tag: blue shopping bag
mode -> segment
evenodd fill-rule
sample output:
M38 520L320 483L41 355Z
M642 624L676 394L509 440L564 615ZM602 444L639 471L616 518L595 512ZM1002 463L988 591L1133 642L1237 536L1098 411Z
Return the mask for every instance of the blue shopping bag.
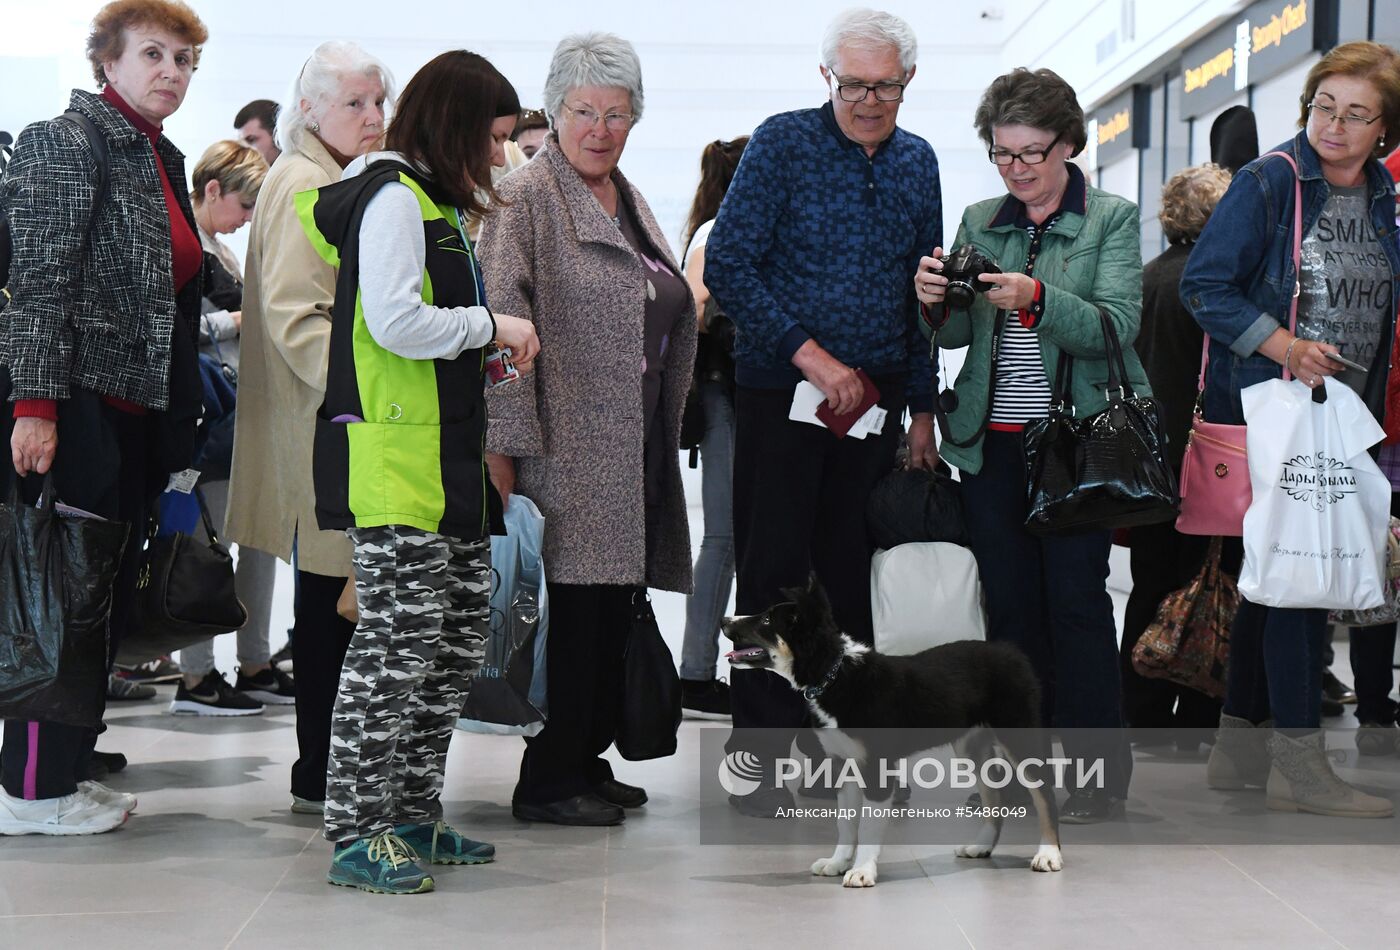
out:
M536 736L547 719L547 666L548 602L543 563L544 516L529 498L512 493L504 515L506 535L491 537L492 587L490 602L490 630L483 662L472 678L458 726L467 731L489 734Z

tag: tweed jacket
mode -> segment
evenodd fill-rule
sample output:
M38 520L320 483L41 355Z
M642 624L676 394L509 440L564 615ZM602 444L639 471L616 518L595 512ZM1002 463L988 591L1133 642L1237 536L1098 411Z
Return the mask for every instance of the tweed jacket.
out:
M302 227L293 203L295 194L340 181L341 168L314 136L307 135L304 144L279 156L262 185L252 223L246 257L239 359L239 393L226 527L228 539L289 561L295 539L298 569L327 576L344 577L350 574L352 549L344 531L320 531L315 511L312 457L316 415L324 397L337 272L318 255Z
M174 295L169 215L151 141L100 95L73 89L69 108L87 116L107 140L110 166L108 193L89 229L98 179L97 164L84 131L69 122L41 121L23 130L0 188L0 200L9 218L13 250L8 286L13 298L0 321L0 361L8 367L13 384L10 399L67 399L75 387L161 411L168 407L174 320L185 320L192 340L197 332L203 283L198 275ZM163 135L156 146L182 211L193 230L195 223L187 191L183 154Z
M692 298L671 334L659 408L666 442L663 498L657 537L647 544L644 508L644 451L642 379L646 278L637 255L551 138L542 152L499 184L503 204L487 217L479 245L489 304L494 311L533 320L542 346L531 375L488 392L487 450L516 458L518 492L534 500L545 516L544 564L549 580L569 584L633 584L684 592L691 590L691 552L678 449L681 418L691 379L698 331ZM617 190L668 267L681 274L670 247L641 194L618 171L613 175Z

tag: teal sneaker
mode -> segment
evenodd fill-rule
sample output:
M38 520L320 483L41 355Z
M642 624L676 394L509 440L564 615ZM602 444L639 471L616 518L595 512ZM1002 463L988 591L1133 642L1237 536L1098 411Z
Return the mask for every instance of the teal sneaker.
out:
M418 853L401 838L389 831L371 837L358 839L346 847L337 846L327 877L329 883L381 894L409 894L430 892L434 889L434 879L415 863L418 859Z
M417 850L428 855L431 864L467 865L488 863L494 860L495 845L467 838L440 820L432 824L407 824L396 827L394 834Z

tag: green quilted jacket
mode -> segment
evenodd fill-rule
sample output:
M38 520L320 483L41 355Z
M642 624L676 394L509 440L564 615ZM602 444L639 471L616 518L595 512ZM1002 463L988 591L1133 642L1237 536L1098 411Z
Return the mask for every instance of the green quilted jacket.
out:
M1044 313L1036 328L1045 372L1052 385L1062 350L1075 358L1071 395L1076 418L1095 414L1107 406L1108 366L1098 310L1107 312L1119 337L1130 382L1139 396L1150 393L1146 375L1132 346L1141 322L1142 270L1138 206L1119 197L1088 186L1083 214L1069 209L1044 237L1034 274L1043 284ZM969 311L954 311L936 333L936 346L945 349L968 348L955 384L959 405L948 417L950 434L957 441L969 441L985 420L990 394L992 342L996 311L980 294ZM1007 271L1023 272L1031 240L1027 232L1013 223L995 223L1008 195L976 203L965 210L953 248L970 242ZM940 446L941 456L964 472L977 473L982 465L981 437L961 448L946 440Z

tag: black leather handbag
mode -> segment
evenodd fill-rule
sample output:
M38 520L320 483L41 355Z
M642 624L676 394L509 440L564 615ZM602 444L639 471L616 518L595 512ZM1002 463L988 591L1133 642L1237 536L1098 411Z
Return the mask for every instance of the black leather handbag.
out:
M638 588L633 596L630 630L624 657L624 693L615 741L616 748L623 758L632 761L668 757L677 750L677 734L682 718L681 685L674 660L660 632L645 588Z
M1108 358L1107 409L1085 419L1076 419L1070 400L1074 358L1061 352L1049 417L1026 426L1024 444L1029 514L1025 526L1030 533L1041 536L1068 535L1157 523L1176 519L1178 512L1177 484L1165 452L1166 438L1155 399L1135 394L1128 379L1120 342L1107 313L1099 313Z
M233 560L227 548L219 541L201 491L194 489L207 536L207 543L193 536L179 533L149 538L138 581L139 620L118 645L117 662L124 665L139 664L242 627L249 617L235 590Z

